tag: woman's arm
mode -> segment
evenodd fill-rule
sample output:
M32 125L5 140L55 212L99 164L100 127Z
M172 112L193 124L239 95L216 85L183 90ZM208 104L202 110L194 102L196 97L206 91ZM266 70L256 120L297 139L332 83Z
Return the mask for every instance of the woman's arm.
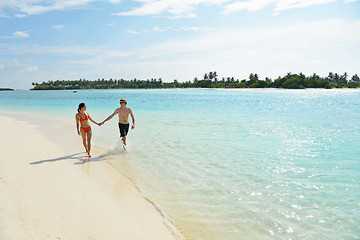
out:
M89 114L87 114L90 121L99 126L100 126L100 123L98 123L91 118Z
M78 135L80 135L79 124L79 117L76 113L75 117L76 123L76 127Z

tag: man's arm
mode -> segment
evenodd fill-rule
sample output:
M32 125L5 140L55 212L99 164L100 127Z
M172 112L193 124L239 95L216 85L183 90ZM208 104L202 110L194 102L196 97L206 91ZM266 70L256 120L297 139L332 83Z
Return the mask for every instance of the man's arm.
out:
M117 114L118 110L117 108L112 115L111 115L101 123L101 125L105 123L107 121L111 119Z
M135 127L135 119L132 111L130 108L130 117L131 115L133 125L132 125L131 129L134 129Z

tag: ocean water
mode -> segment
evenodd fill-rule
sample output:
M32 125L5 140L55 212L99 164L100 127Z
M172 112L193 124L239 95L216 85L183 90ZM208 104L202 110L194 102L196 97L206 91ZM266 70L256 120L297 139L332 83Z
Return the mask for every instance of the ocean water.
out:
M119 98L127 97L129 107L133 109L137 125L128 135L128 151L123 151L120 146L118 127L115 118L101 127L93 126L93 144L116 169L132 179L147 199L153 203L179 232L178 237L193 240L284 239L360 239L360 89L346 89L317 90L251 89L231 90L219 89L177 89L173 90L86 90L75 93L71 91L28 91L0 92L0 112L18 111L39 114L63 119L72 126L77 107L80 102L85 102L92 118L100 122L110 115L119 105Z

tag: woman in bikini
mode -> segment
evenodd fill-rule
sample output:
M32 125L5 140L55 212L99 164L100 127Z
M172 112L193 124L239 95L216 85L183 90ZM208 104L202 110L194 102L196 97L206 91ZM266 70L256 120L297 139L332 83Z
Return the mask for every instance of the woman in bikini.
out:
M77 108L78 113L75 115L76 121L76 126L78 134L79 136L81 133L81 136L83 140L83 144L87 153L89 157L91 157L90 153L91 147L91 142L92 132L91 127L88 120L100 126L100 123L95 122L89 115L89 114L84 111L86 111L86 107L85 103L80 103L78 109ZM80 125L80 130L79 128Z

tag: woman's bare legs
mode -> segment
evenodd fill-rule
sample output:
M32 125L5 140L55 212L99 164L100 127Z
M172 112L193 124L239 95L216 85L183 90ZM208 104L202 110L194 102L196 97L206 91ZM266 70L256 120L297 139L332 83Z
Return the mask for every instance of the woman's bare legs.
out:
M84 147L87 153L88 153L87 143L86 138L87 133L82 129L80 131L83 142Z
M91 127L87 133L86 131L87 137L87 147L88 151L86 152L88 152L88 156L91 157L90 153L91 147L92 130Z

